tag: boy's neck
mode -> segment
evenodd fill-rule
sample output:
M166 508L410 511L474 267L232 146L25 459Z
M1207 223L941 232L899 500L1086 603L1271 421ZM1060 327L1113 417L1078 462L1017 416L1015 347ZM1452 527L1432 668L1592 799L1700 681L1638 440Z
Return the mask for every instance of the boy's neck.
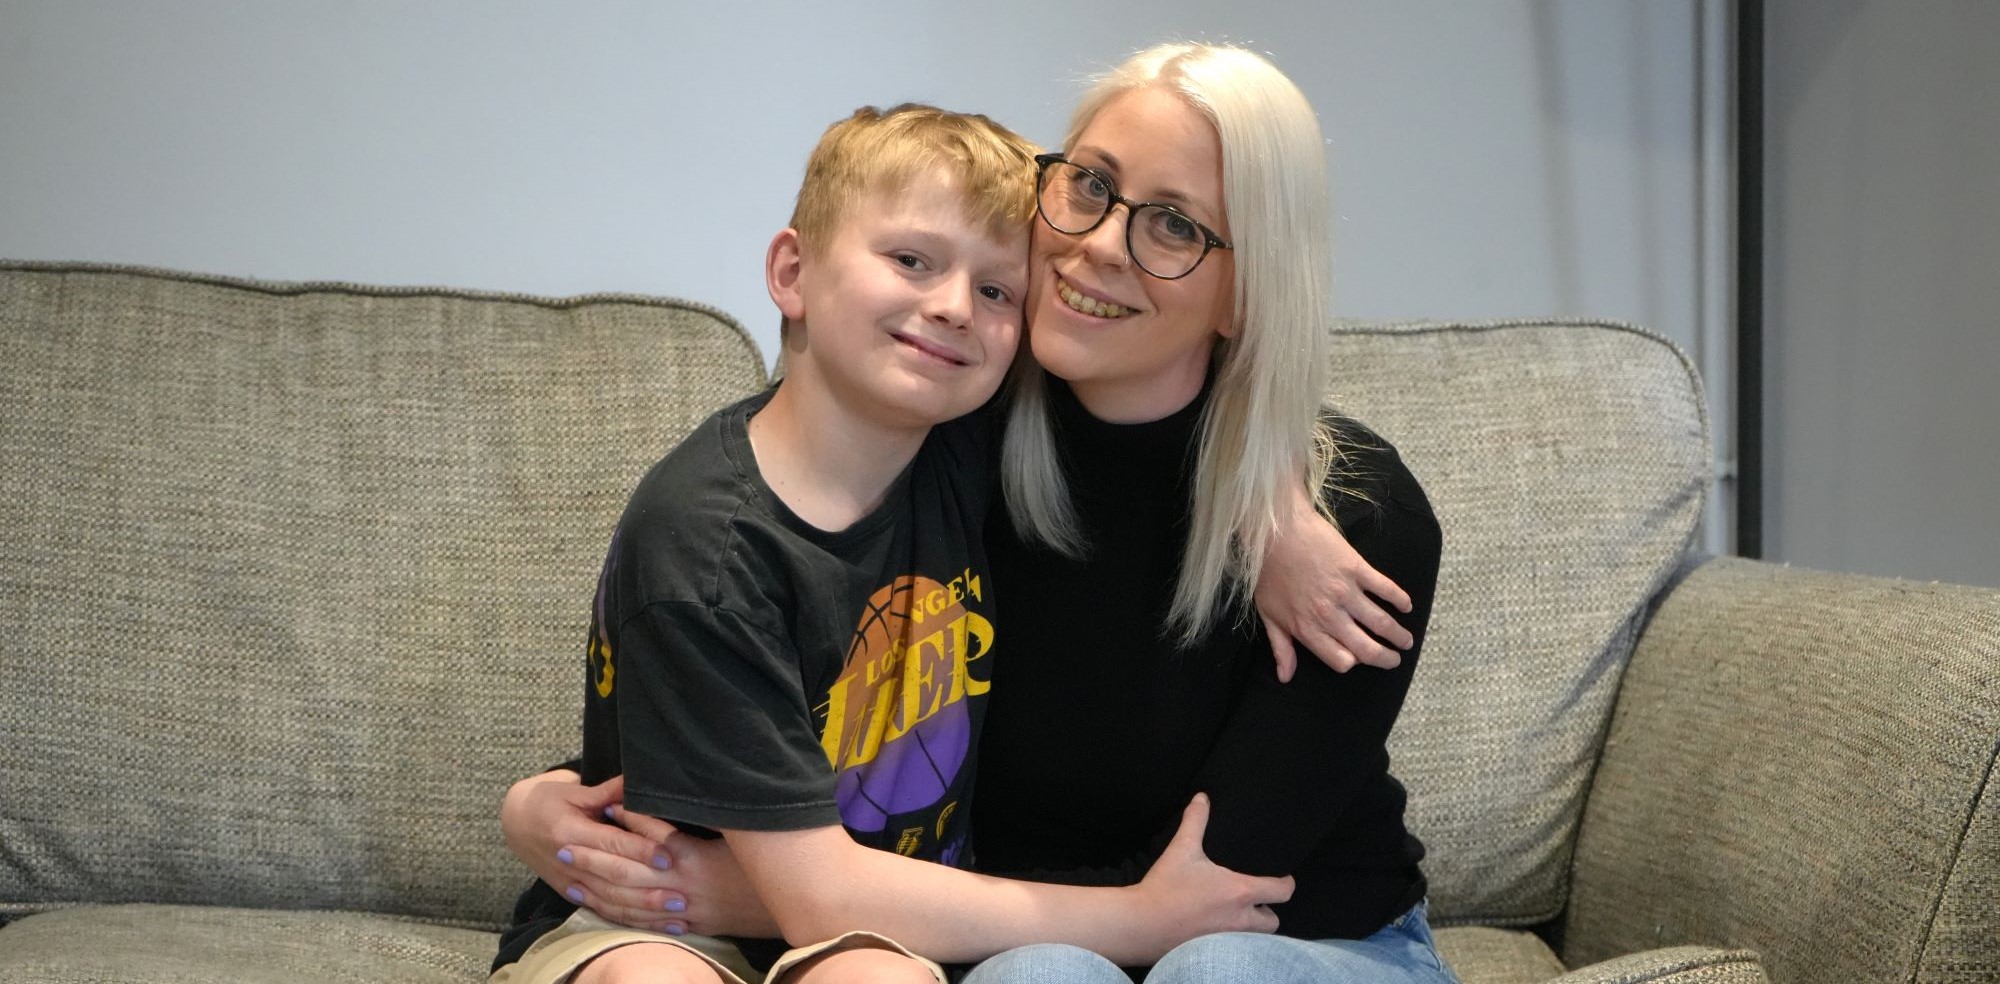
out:
M833 533L847 528L878 507L889 488L919 450L929 428L893 427L854 412L818 381L788 376L768 403L751 418L748 429L752 451L764 481L787 507L813 527Z

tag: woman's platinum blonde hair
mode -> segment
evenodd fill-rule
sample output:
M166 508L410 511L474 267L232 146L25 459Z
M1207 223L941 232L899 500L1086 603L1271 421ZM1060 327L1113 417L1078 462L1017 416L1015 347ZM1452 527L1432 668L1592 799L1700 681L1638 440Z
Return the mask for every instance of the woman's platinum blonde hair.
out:
M1201 43L1167 43L1139 52L1096 81L1074 112L1063 146L1068 152L1099 112L1120 93L1155 85L1175 93L1211 121L1220 137L1224 202L1234 246L1234 334L1215 341L1212 394L1201 421L1188 538L1168 619L1173 636L1184 645L1199 642L1224 612L1245 613L1288 486L1321 489L1338 451L1318 414L1327 382L1331 257L1327 170L1321 128L1304 93L1266 58L1245 48ZM1022 535L1075 557L1087 547L1072 511L1049 420L1043 371L1025 360L1017 366L1014 398L1003 450L1003 486L1010 510Z

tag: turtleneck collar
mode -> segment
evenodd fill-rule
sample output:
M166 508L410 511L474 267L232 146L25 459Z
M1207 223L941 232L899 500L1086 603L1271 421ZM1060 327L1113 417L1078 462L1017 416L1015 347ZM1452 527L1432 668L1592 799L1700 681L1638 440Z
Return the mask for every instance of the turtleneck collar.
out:
M1081 492L1121 490L1138 481L1157 487L1185 488L1191 484L1196 457L1193 451L1203 412L1211 396L1214 375L1212 371L1200 391L1188 405L1158 420L1134 423L1110 423L1091 415L1065 380L1046 375L1052 420L1069 478Z

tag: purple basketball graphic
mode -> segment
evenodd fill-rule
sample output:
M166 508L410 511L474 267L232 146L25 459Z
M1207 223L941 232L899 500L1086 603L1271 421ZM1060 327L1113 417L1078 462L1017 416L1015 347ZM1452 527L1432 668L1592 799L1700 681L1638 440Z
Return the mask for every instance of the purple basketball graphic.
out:
M925 577L902 576L872 596L857 627L843 675L830 693L823 742L838 776L836 798L843 821L851 830L881 832L891 817L939 805L971 750L971 724L966 702L966 662L991 644L991 623L964 607L965 589L959 581L947 586Z

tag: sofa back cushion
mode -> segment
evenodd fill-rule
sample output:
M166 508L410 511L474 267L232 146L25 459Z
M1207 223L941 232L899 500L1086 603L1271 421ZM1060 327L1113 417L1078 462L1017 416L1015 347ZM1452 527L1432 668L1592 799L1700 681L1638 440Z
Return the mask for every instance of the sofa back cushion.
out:
M0 649L0 913L80 902L139 901L366 910L496 926L528 877L499 839L495 806L508 781L573 754L578 742L587 616L596 570L624 498L645 469L706 414L766 383L761 357L741 328L713 310L673 301L608 295L556 300L445 290L248 282L98 266L0 264Z
M1685 356L1662 338L1623 325L1577 322L1346 325L1335 333L1333 402L1394 442L1428 494L1442 527L1444 550L1432 621L1413 687L1391 742L1392 769L1410 790L1410 826L1427 843L1431 898L1440 921L1519 925L1549 920L1563 908L1578 821L1621 674L1651 600L1675 570L1696 526L1710 470L1706 417L1698 381Z

